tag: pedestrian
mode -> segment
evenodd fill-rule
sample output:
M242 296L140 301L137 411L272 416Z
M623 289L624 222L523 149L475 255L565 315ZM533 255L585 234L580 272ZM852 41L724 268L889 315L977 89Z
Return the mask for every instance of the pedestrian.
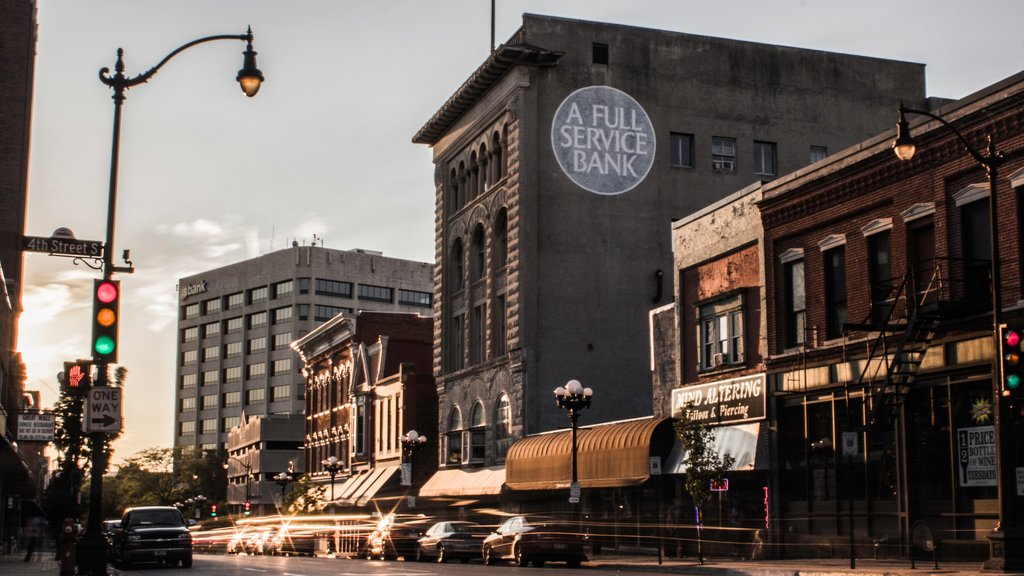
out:
M46 520L42 516L36 515L30 518L26 524L24 532L27 542L26 549L25 562L29 562L32 558L33 554L40 548L43 536L46 531Z

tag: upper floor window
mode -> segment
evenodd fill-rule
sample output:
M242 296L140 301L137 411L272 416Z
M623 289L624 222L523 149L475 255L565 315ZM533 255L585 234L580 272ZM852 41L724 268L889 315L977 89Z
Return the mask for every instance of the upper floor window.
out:
M272 376L285 375L291 372L291 358L275 359L272 364Z
M210 314L218 312L221 310L221 302L220 298L213 298L215 299L210 299L203 302L204 314Z
M358 296L360 300L364 300L389 303L393 302L393 288L363 284L360 284L358 290Z
M225 320L225 333L228 334L240 332L244 326L242 317L236 317Z
M225 344L225 358L230 358L242 355L243 345L241 341L236 342L230 342Z
M476 462L482 462L486 456L486 449L485 410L483 404L478 401L474 406L471 415L470 440L470 460Z
M190 342L198 340L199 336L199 326L192 326L186 328L182 330L182 342Z
M495 269L499 269L506 266L508 258L508 224L507 209L501 208L495 221L494 237Z
M887 322L894 303L893 291L894 287L892 272L891 253L891 233L888 229L867 236L868 254L868 279L870 284L871 300L871 315L873 323L880 324Z
M694 138L693 134L677 133L674 132L670 134L670 139L671 167L693 168L694 164L693 147Z
M239 308L244 305L244 296L242 292L231 294L226 297L226 308L229 310Z
M263 287L254 288L249 291L249 303L251 304L261 302L267 300L269 292L267 286L261 286Z
M286 348L288 347L292 339L292 332L287 332L283 333L273 334L273 349L276 350Z
M507 351L507 341L508 337L507 332L507 302L505 293L495 297L495 305L492 313L494 317L493 354L497 357L505 355Z
M604 43L592 43L592 60L593 64L605 65L609 64L609 45Z
M255 338L249 339L247 349L248 347L248 354L254 354L261 353L266 351L266 344L267 340L266 337L261 336Z
M843 336L843 326L847 321L847 295L845 261L845 248L843 244L829 249L823 253L824 261L826 313L826 339L833 339Z
M463 458L462 453L462 422L461 413L457 407L453 407L449 415L447 432L446 437L446 461L449 465L460 464Z
M785 309L785 342L787 347L796 347L804 344L806 336L806 299L805 286L803 253L800 249L799 255L792 259L783 262L785 289L784 305Z
M195 388L197 384L197 374L193 373L187 374L181 374L181 388L186 389Z
M754 157L753 155L754 174L761 175L773 176L777 174L776 143L755 141L753 144Z
M292 294L293 290L293 280L288 280L274 284L273 289L273 298L278 299Z
M333 296L338 297L351 298L353 285L351 282L338 281L322 279L316 279L315 295L320 295Z
M486 344L485 340L486 330L486 304L480 304L473 307L472 316L472 323L470 327L470 362L474 364L484 361L486 353Z
M274 325L290 321L292 318L292 313L293 311L291 305L286 307L278 308L273 310L273 321Z
M447 349L445 356L447 367L452 371L459 370L464 367L464 330L465 316L461 314L452 316L446 338Z
M508 394L502 393L499 397L495 406L494 423L494 430L496 453L496 457L499 461L504 460L508 450L512 442L512 429L511 408Z
M483 278L486 267L486 262L485 235L483 226L479 224L474 228L472 245L473 253L473 262L471 271L474 282Z
M809 162L812 163L820 161L826 158L828 154L828 150L827 147L821 146L811 146L809 154Z
M182 353L182 365L187 365L196 364L198 359L198 350L188 350L183 352Z
M310 286L310 278L298 278L299 292L301 294L308 294Z
M398 292L399 304L429 308L432 304L432 294L427 292L399 289Z
M316 304L314 307L314 321L319 322L324 322L342 313L351 313L352 309L348 308ZM300 319L305 319L301 313L302 311L300 305Z
M265 311L255 313L248 315L248 328L251 329L258 328L267 325L267 312Z
M730 297L704 304L699 307L700 341L700 364L702 371L744 362L743 319L742 295L735 295Z
M489 163L492 175L491 182L492 186L504 177L506 172L504 163L505 157L503 150L503 139L500 133L496 131L492 134L491 143L491 159Z
M193 303L183 307L182 312L182 320L188 320L199 316L200 310L200 303Z
M736 140L733 138L719 137L712 137L712 159L713 163L712 167L714 171L723 172L734 172L736 168Z
M216 336L220 334L220 322L212 322L210 323L204 324L202 328L203 332L202 337L205 338L210 338Z

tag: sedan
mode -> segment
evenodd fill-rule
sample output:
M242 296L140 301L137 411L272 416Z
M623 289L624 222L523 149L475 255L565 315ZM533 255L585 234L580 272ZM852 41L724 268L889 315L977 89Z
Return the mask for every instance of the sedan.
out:
M578 568L586 560L585 547L585 540L571 524L554 519L536 517L514 516L502 523L497 529L485 539L482 545L482 552L484 563L491 566L499 560L513 560L517 566L527 566L531 561L535 567L542 567L548 561L565 561L570 568Z
M419 540L417 559L424 560L434 558L438 562L446 562L450 559L458 559L465 564L469 559L479 557L482 544L488 533L484 528L472 522L456 521L441 521L431 526Z
M380 523L377 528L370 533L363 545L360 555L369 560L375 559L392 560L402 557L406 560L412 560L418 552L418 541L422 535L414 526L386 521Z

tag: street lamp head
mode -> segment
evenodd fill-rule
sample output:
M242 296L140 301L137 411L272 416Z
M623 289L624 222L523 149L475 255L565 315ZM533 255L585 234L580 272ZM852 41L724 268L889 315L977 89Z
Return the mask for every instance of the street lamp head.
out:
M565 387L568 393L572 395L581 395L584 389L581 383L577 380L574 379L567 382L566 387Z
M236 78L247 97L254 97L259 90L264 79L263 75L256 65L256 52L253 50L251 26L247 32L247 47L243 55L244 57L242 69L239 70Z
M912 159L916 151L916 146L911 135L908 123L905 116L905 111L901 104L899 112L899 119L897 125L897 129L896 138L892 145L892 149L900 161L908 161Z
M564 397L568 395L568 392L565 387L560 386L555 388L554 390L554 394L558 397Z

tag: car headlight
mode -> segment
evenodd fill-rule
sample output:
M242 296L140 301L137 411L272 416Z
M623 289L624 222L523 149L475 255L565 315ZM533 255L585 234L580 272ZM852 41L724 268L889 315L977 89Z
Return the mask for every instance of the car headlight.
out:
M181 540L191 540L191 534L189 533L181 533L183 534L179 534L178 539Z

